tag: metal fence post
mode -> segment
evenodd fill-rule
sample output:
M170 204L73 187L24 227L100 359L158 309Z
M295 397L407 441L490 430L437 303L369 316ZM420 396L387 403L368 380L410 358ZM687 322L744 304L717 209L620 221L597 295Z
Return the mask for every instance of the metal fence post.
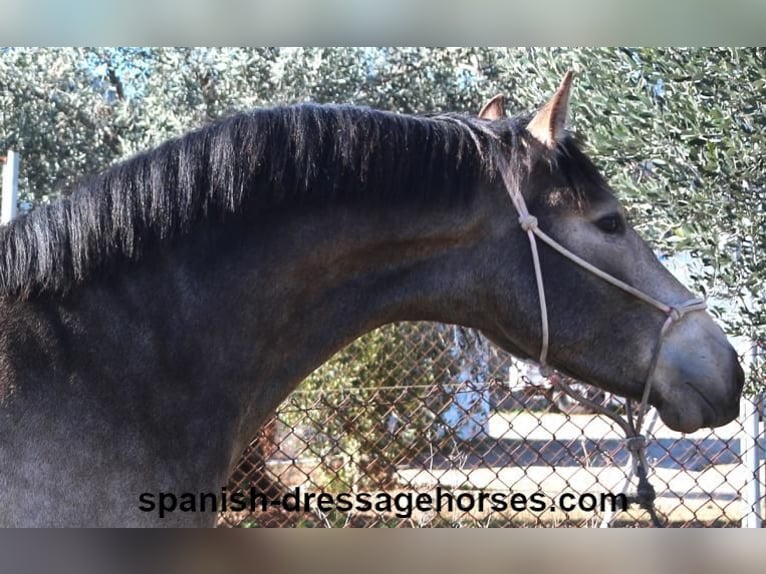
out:
M760 528L762 524L761 510L760 461L758 443L759 425L759 410L757 402L747 399L743 399L742 406L745 415L743 420L742 449L743 463L746 469L747 483L743 493L746 503L746 512L742 522L743 528Z
M6 156L2 172L2 202L0 212L0 225L10 222L16 215L17 210L18 192L19 153L9 150Z
M743 493L743 497L746 504L746 512L742 522L742 528L762 528L762 522L761 476L760 424L761 406L762 396L758 395L750 399L742 397L741 410L744 414L741 448L743 463L746 469L747 482ZM758 362L756 355L758 351L757 346L753 345L748 358L752 367Z

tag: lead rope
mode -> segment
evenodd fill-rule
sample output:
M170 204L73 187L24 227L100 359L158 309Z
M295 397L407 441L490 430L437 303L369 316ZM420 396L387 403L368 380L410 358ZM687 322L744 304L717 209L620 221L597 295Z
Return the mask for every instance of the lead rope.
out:
M647 476L646 438L641 431L649 405L649 400L653 378L663 340L672 325L682 319L687 313L707 309L706 303L700 299L692 299L677 306L670 306L631 286L594 266L558 243L539 228L537 218L529 213L526 203L520 193L514 193L515 186L509 180L506 169L500 169L503 179L512 201L519 215L519 223L529 238L541 312L542 341L539 361L541 374L547 377L552 373L547 363L549 340L548 315L542 274L536 240L538 238L567 258L593 274L663 312L667 317L660 331L651 359L637 416L634 422L632 401L626 400L626 420L599 404L580 395L560 378L556 384L572 398L615 421L622 429L625 435L624 443L630 454L632 472L638 479L636 494L629 498L630 502L637 504L648 512L655 527L660 528L664 526L658 516L654 504L656 493Z

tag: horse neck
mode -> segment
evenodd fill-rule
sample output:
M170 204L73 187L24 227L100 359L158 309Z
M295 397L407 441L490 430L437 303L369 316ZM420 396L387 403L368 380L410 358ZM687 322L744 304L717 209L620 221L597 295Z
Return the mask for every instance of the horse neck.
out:
M478 199L419 208L354 205L265 213L253 219L201 228L173 246L156 251L115 277L86 284L60 303L51 303L58 329L73 330L67 337L67 360L76 370L87 364L89 373L77 373L81 385L92 385L91 393L109 393L130 402L130 394L151 393L157 413L145 412L147 418L175 417L198 416L215 401L218 416L231 419L224 435L235 440L232 456L238 455L242 443L250 439L271 412L301 380L348 343L376 327L398 320L431 320L468 324L477 317L469 312L472 287L480 283L471 271L472 250L485 239L489 206Z
M245 395L253 398L249 425L257 425L307 375L355 338L386 323L402 320L432 320L469 323L469 291L476 282L469 263L471 251L485 238L485 207L478 200L469 204L458 203L425 209L344 207L337 206L272 218L265 216L253 226L239 226L231 232L246 239L240 242L225 239L224 243L238 245L216 260L215 267L237 271L205 274L212 279L204 286L219 313L204 320L232 337L231 346L242 354L227 360L242 366L241 378L256 382Z

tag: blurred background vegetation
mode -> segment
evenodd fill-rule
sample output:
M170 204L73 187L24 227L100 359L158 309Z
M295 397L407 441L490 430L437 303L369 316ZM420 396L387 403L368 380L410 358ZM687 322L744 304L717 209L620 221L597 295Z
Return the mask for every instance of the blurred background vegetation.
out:
M0 150L15 149L22 154L20 186L22 210L59 198L82 176L103 169L111 163L235 110L307 101L360 104L400 112L477 111L485 100L498 92L506 95L510 113L530 112L547 99L567 69L577 70L571 110L571 127L585 138L587 150L611 181L638 230L659 252L689 252L703 264L692 278L692 289L731 303L731 313L716 309L728 332L762 342L766 337L766 267L763 263L766 241L766 49L668 49L387 48L195 49L133 48L29 49L0 49ZM303 389L393 386L406 382L402 365L391 359L391 346L398 328L389 326L356 342L304 382ZM446 360L440 351L437 362L425 360L419 368L425 380L436 380L435 363ZM359 425L385 425L382 412L379 420L354 421ZM763 373L755 373L750 387L762 385ZM325 429L331 437L343 429Z

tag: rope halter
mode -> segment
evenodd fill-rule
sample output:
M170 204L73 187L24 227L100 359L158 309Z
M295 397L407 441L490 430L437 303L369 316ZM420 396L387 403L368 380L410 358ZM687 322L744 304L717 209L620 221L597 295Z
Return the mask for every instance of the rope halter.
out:
M638 478L637 496L632 500L649 512L655 526L662 526L654 510L655 492L647 477L646 440L641 430L649 404L649 398L662 344L672 325L680 321L690 312L706 310L707 306L703 300L695 298L678 305L668 305L592 265L556 241L540 229L537 218L529 213L525 200L510 181L506 170L502 168L501 173L508 192L519 216L520 226L529 238L540 306L542 335L539 363L541 374L547 376L552 372L547 363L549 344L549 330L546 300L537 244L537 238L571 261L610 284L630 294L641 301L654 307L666 315L666 319L659 333L646 376L638 414L634 422L632 403L629 399L626 405L627 420L597 403L583 397L560 379L557 384L571 397L614 420L623 430L626 436L625 444L631 455L633 472Z

